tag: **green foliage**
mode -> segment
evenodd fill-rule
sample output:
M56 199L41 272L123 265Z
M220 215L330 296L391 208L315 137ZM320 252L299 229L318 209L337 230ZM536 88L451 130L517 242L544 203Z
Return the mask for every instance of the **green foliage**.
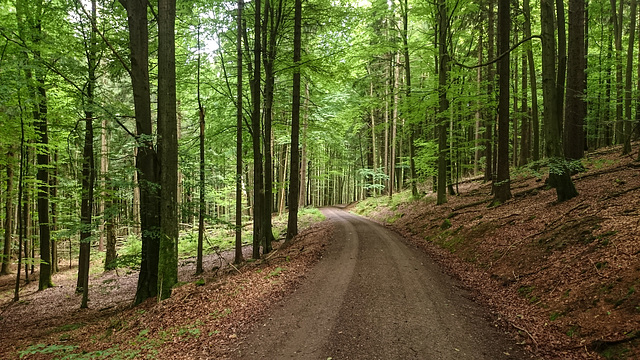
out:
M61 345L53 344L49 345L45 344L36 344L18 352L20 359L33 355L37 355L40 354L52 356L56 359L65 360L87 360L102 359L119 360L134 359L140 352L136 350L121 350L116 346L107 349L88 352L76 352L79 348L79 346L71 345Z

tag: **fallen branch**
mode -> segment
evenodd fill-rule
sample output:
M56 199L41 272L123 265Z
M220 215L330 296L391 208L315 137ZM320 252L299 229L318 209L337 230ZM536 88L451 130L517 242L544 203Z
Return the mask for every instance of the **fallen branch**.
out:
M512 323L512 325L513 327L526 333L532 340L536 346L537 349L539 347L537 340L533 337L531 333L524 328L518 326Z

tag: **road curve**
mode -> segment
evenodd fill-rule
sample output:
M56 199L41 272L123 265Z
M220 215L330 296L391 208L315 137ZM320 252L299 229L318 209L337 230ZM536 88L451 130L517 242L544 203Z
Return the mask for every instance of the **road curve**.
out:
M457 281L442 273L430 258L422 252L406 245L396 233L368 220L336 208L327 208L322 211L335 226L334 238L322 259L310 272L304 284L284 301L248 338L236 354L238 359L431 359L435 360L460 359L526 359L531 358L487 320L487 312L469 299L465 291L459 287Z

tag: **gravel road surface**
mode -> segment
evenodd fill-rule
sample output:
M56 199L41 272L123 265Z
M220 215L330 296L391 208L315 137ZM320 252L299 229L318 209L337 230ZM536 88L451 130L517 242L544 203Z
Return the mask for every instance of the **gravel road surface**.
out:
M435 360L462 359L526 359L533 358L491 322L489 313L469 299L469 293L460 287L457 281L444 274L426 254L405 244L398 234L375 223L337 208L327 208L322 211L335 226L334 238L323 257L308 275L304 284L273 311L268 319L264 319L237 352L237 359L431 359Z

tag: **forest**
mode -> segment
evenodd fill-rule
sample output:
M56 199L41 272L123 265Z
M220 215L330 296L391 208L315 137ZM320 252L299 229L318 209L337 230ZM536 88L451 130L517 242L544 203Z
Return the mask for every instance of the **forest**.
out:
M623 157L629 157L640 134L640 39L636 39L637 0L502 1L488 0L377 1L327 0L180 1L170 0L13 0L0 3L0 220L3 296L19 303L24 285L37 280L39 292L55 286L51 277L62 270L73 271L82 308L90 307L90 274L128 269L138 275L133 304L170 298L179 281L179 263L193 257L196 274L206 273L203 258L222 251L233 252L233 267L269 257L276 246L291 244L308 217L320 216L317 208L410 192L413 201L434 195L438 207L462 194L460 188L469 178L490 186L478 203L499 207L513 199L513 173L528 171L544 179L559 204L579 195L572 176L585 171L585 153L612 146Z

